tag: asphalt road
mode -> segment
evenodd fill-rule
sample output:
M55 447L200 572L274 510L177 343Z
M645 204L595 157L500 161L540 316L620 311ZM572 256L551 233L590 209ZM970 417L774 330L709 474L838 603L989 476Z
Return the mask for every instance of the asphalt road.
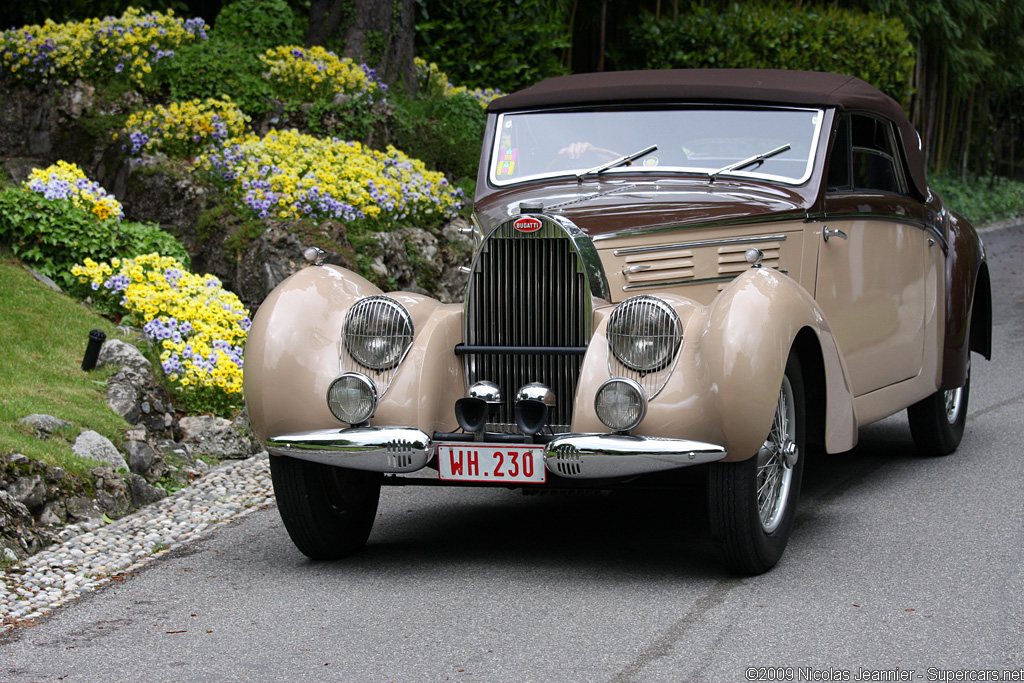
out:
M385 489L377 523L366 551L346 562L310 563L292 547L274 508L252 515L0 639L0 679L7 681L676 681L865 680L979 680L978 671L1008 672L1002 680L1024 680L1024 339L1024 227L985 233L994 280L994 362L975 360L967 432L959 452L944 459L916 457L903 416L864 428L860 445L851 453L808 459L798 523L783 562L766 576L740 579L724 574L710 539L699 487L684 496L525 497L515 492L416 488Z

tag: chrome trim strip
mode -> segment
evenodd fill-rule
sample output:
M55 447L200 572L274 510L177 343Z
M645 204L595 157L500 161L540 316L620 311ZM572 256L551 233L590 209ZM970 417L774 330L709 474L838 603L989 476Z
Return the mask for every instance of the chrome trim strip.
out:
M557 437L549 443L545 451L545 463L548 470L556 475L576 479L589 479L631 476L676 469L688 466L718 461L726 457L727 453L724 447L715 444L679 439L668 439L611 434L582 434Z
M403 427L366 427L343 429L325 429L268 437L265 448L271 453L329 465L361 470L390 473L414 472L423 468L431 455L431 438L419 429Z
M648 289L661 287L678 286L685 286L732 281L746 270L741 270L732 275L710 278L663 281L626 285L622 287L622 291L627 291L639 289ZM784 269L768 268L771 270L788 275L788 269Z
M613 256L619 256L685 249L705 247L726 246L748 243L758 243L776 241L784 241L788 238L786 233L777 235L733 238L676 243L667 245L657 245L618 249L613 251Z
M942 246L944 251L948 251L948 243L940 228L933 224L911 217L898 214L866 212L823 212L825 213L808 214L808 222L830 222L843 221L872 220L894 222L919 228L937 238Z
M633 229L621 232L596 235L592 238L595 242L616 238L631 237L683 230L702 229L714 229L748 225L757 225L769 223L790 222L798 221L806 223L807 217L806 212L795 212L787 214L756 217L746 217L719 221L697 222L690 224L684 224L680 223L646 228Z

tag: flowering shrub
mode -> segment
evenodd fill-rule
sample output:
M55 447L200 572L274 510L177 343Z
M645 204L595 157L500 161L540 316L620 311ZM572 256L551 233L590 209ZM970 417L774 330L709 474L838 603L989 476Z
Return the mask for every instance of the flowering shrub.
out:
M230 138L241 136L250 120L228 97L220 99L193 100L188 102L174 102L166 107L160 105L131 114L121 133L128 137L123 149L136 156L146 152L162 151L172 156L193 156L213 145L222 145Z
M113 259L108 263L86 259L72 268L71 273L92 291L94 300L116 301L133 323L141 326L147 337L155 343L160 353L161 365L176 395L190 411L229 414L241 401L244 342L251 324L245 308L236 295L224 289L216 276L191 274L177 259L153 253L129 259Z
M22 185L0 189L0 243L8 246L25 264L67 286L75 282L68 268L88 257L103 259L119 253L134 255L155 250L187 260L187 252L178 240L155 225L122 221L122 206L97 183L88 179L79 167L62 161L46 169L36 169Z
M382 96L388 87L376 78L375 71L364 64L357 64L350 58L339 58L336 54L318 46L307 48L296 46L279 46L267 50L259 59L270 68L265 75L277 96L286 101L297 102L308 102L331 99L335 94L342 93L371 105L375 96Z
M237 206L259 218L309 218L313 220L332 218L355 222L357 227L384 230L396 227L402 222L416 222L431 225L455 216L461 205L462 191L451 186L441 173L427 170L424 164L389 146L384 152L368 148L359 143L317 138L294 131L272 131L262 138L252 135L236 140L221 150L201 156L197 164L211 171L237 197Z
M502 91L492 88L483 89L479 88L469 89L463 86L455 86L451 84L446 73L441 71L437 64L417 57L414 61L418 82L421 89L427 96L435 96L450 97L462 94L467 94L474 97L484 108L493 100L503 95Z
M198 18L184 20L174 17L172 11L144 13L137 8L128 8L122 16L63 23L56 23L49 19L42 25L30 25L0 33L0 83L31 85L45 84L52 80L65 85L77 78L95 81L109 80L115 74L125 73L132 82L142 87L155 62L174 56L174 50L183 45L207 38L205 22Z
M100 221L113 217L120 221L124 216L121 204L96 182L88 179L82 169L75 164L61 161L44 169L34 169L24 184L32 191L42 195L48 200L68 200L77 207L87 211Z

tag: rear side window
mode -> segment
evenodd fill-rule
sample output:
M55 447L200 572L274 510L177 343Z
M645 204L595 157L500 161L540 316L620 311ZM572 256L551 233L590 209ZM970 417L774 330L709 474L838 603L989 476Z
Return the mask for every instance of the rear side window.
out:
M891 122L870 116L855 114L842 114L838 123L837 134L830 161L828 183L828 191L861 190L907 194L906 178Z

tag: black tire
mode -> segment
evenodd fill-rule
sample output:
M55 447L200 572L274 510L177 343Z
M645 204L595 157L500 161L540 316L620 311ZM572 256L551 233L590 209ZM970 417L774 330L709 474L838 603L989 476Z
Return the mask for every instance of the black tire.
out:
M720 545L725 562L732 571L747 575L760 574L774 567L781 557L789 539L796 511L804 464L805 444L805 414L804 387L799 360L792 352L788 360L771 431L759 453L745 461L712 464L709 470L708 490L709 516L712 534ZM766 494L762 499L759 490Z
M907 409L909 423L914 443L921 454L927 456L944 456L953 453L958 447L964 434L970 387L970 367L968 363L967 376L963 387L946 391L938 391Z
M270 455L270 466L274 490L279 511L287 532L298 549L309 558L317 560L333 560L349 556L364 547L374 522L378 505L382 476L378 473L354 470L305 461L288 457Z

